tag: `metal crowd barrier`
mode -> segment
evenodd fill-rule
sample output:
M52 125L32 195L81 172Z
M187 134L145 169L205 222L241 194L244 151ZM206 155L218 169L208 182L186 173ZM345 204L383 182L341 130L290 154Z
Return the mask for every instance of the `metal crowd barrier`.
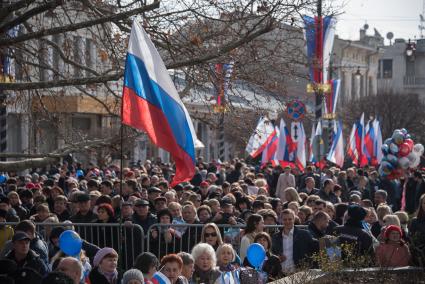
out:
M51 230L56 227L62 227L66 230L70 229L76 231L82 239L101 248L106 247L113 247L120 255L119 260L123 269L128 269L132 267L135 259L139 254L145 251L145 235L141 226L136 224L103 223L35 223L38 235L49 244ZM14 227L19 223L13 222L3 223L4 224Z
M205 224L158 224L151 225L146 233L147 239L146 248L160 259L165 255L171 253L177 253L181 251L191 253L192 248L201 241L201 232ZM243 236L241 233L241 229L245 228L245 225L216 224L220 230L223 242L232 244L233 247L238 254L240 254L240 243ZM279 231L284 226L280 225L267 225L264 230L271 235ZM174 229L175 232L169 240L166 240L163 233L170 228ZM306 228L306 226L296 226L300 228ZM158 233L154 233L157 237L154 237L153 230Z

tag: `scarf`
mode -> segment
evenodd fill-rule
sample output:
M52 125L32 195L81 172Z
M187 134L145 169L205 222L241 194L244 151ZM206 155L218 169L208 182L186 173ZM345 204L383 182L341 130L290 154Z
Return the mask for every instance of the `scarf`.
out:
M103 275L106 278L108 282L112 284L112 283L116 283L118 276L118 272L119 271L115 270L112 272L105 272L98 268L99 273Z
M234 265L230 264L229 264L225 266L219 266L220 271L223 272L231 272L235 270L235 269Z

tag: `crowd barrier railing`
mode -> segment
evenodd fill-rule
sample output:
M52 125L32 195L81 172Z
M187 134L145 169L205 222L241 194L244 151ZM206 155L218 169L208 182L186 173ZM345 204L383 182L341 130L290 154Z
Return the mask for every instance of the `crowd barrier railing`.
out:
M82 239L101 248L106 247L113 247L120 255L120 264L123 269L128 269L132 267L135 259L139 254L145 251L145 235L141 226L136 224L102 223L67 223L35 223L36 227L36 231L40 237L48 243L50 242L50 234L53 228L58 227L62 227L66 230L73 230L79 234ZM15 227L18 223L12 223L1 223Z
M153 253L160 259L165 255L171 253L177 253L181 251L190 253L194 246L201 241L201 233L205 224L161 224L154 224L145 232L147 239L146 246L147 250ZM219 228L223 242L232 244L233 247L239 256L240 253L240 243L243 236L242 229L244 229L245 225L216 224ZM282 229L282 225L267 225L264 230L272 235ZM174 233L167 233L168 229L172 229ZM306 226L296 226L300 228L306 228Z

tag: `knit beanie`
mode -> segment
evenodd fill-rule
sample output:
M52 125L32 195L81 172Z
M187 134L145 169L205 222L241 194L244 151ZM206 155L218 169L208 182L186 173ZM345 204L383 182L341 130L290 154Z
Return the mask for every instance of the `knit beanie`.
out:
M354 221L361 221L366 217L367 213L367 212L365 209L358 205L350 205L348 208L347 212L350 219Z
M401 228L395 225L390 225L386 227L384 234L385 238L388 239L389 237L390 232L393 231L399 232L401 238L403 235Z
M102 208L103 209L106 211L109 217L114 217L114 210L112 206L110 204L106 203L103 203L98 206L98 210Z
M123 274L122 283L123 284L127 284L129 281L134 280L138 280L142 284L144 283L144 279L143 274L140 270L136 269L130 269Z
M98 267L104 257L110 254L113 254L118 255L116 251L112 248L108 247L103 247L105 248L100 249L96 254L94 258L93 263L94 267Z

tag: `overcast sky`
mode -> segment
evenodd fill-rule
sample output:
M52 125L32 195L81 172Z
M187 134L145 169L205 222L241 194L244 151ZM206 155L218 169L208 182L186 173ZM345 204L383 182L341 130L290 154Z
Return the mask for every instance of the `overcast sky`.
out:
M339 5L343 4L341 10L345 13L338 17L337 28L337 33L341 38L355 40L359 38L359 29L367 22L369 26L368 34L373 34L373 28L376 28L384 38L389 31L394 32L394 38L409 38L420 37L418 26L419 24L419 14L423 13L423 0L334 0Z

